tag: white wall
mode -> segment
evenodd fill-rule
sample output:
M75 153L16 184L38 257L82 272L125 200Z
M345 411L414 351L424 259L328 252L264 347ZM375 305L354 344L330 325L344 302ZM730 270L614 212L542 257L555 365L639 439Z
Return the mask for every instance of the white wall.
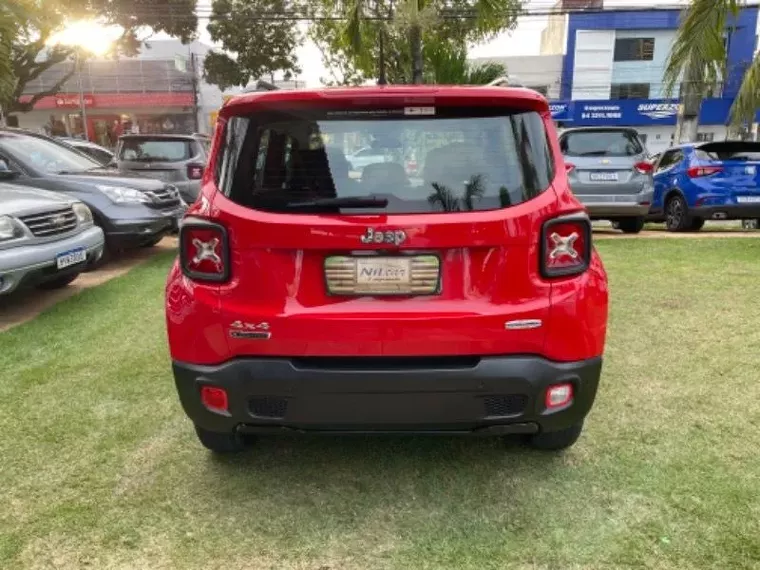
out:
M584 99L609 99L612 74L615 30L576 30L576 36L575 53L573 75L573 85L571 97L573 100Z
M469 60L471 64L475 66L490 62L500 63L506 67L510 76L519 80L527 87L548 86L548 99L559 99L563 60L562 55L541 55L539 56L529 56L474 58Z

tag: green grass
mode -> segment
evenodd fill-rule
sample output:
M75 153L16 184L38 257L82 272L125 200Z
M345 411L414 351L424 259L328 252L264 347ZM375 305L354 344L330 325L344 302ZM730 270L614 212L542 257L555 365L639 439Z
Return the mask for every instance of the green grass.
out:
M169 257L161 256L122 277L63 302L31 322L0 335L0 568L187 569L569 569L573 568L760 569L760 304L756 301L760 278L760 241L741 239L703 240L623 240L598 243L611 279L611 319L602 388L580 442L564 455L546 455L519 448L505 451L498 440L415 438L297 439L265 440L249 454L229 460L214 459L200 447L178 403L168 365L162 309L162 289Z

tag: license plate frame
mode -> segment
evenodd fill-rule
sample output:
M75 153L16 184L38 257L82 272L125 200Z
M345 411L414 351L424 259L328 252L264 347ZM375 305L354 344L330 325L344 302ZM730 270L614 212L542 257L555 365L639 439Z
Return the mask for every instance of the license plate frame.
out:
M79 247L56 254L55 259L57 271L82 263L86 262L87 258L87 250L83 247Z
M323 273L327 295L334 296L426 296L439 294L441 289L441 266L440 257L434 254L402 254L400 255L339 255L327 257L324 262Z
M619 182L619 174L616 172L589 172L589 182Z
M737 196L735 201L739 204L760 204L760 196Z

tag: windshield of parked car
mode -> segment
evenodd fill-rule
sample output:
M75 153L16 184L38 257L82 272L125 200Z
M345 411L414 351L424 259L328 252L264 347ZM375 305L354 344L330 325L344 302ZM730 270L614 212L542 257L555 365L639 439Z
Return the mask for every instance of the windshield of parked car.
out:
M64 145L45 138L27 135L3 134L0 138L0 148L19 162L31 168L49 173L72 172L80 172L94 169L102 166L98 162Z
M342 211L352 204L363 213L375 211L387 213L448 212L496 209L519 204L537 195L547 188L553 174L552 161L543 122L539 114L531 111L509 111L502 108L485 108L474 105L470 107L359 110L351 109L280 111L231 118L228 122L217 165L217 179L221 190L234 201L252 208L275 211L297 211L299 204L319 204Z
M560 147L563 154L567 156L616 156L621 157L634 156L643 152L643 147L637 135L633 131L625 130L615 131L609 130L590 130L564 133L560 140Z
M128 138L122 141L119 152L119 158L128 161L151 162L172 162L188 160L193 156L191 142L183 139L155 140L137 139Z

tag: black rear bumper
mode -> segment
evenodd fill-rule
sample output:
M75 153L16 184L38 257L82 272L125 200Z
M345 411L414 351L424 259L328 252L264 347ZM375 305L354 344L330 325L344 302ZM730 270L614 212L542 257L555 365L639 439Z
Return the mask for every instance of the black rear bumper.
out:
M503 434L561 430L579 422L587 415L595 399L602 363L602 358L561 364L532 356L507 357L423 358L239 358L217 366L203 366L174 362L173 367L177 389L185 412L199 427L216 432L240 431L245 433L291 431L354 433L374 432ZM546 411L545 400L547 386L570 381L574 388L574 400L564 408ZM228 393L229 413L224 414L207 410L201 402L200 391L203 384L224 388Z

